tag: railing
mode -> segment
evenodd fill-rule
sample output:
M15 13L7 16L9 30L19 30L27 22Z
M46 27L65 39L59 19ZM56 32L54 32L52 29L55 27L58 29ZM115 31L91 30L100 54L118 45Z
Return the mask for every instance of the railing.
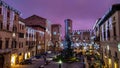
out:
M8 53L12 51L12 49L1 49L0 51L1 55L3 53Z

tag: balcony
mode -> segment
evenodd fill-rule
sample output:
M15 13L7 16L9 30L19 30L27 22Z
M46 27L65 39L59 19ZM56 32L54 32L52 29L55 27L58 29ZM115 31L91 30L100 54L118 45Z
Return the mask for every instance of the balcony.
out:
M8 53L12 51L12 49L0 49L0 54Z

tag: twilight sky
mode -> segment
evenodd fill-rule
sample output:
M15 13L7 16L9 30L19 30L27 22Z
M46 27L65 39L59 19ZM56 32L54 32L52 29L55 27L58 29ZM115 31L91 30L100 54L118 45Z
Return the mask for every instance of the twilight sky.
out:
M111 5L116 3L120 3L120 0L3 0L7 3L17 9L22 13L21 16L21 17L26 18L34 14L38 15L49 20L53 23L58 23L62 24L62 29L64 29L64 20L68 18L72 19L73 21L73 27L74 31L76 29L92 29L93 26L95 22L98 18L103 16L105 13L106 12L107 12Z

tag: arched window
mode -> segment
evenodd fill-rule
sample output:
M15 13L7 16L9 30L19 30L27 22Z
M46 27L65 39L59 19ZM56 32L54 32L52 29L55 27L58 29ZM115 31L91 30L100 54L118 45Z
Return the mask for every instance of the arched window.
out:
M17 32L17 27L15 26L13 26L13 32Z

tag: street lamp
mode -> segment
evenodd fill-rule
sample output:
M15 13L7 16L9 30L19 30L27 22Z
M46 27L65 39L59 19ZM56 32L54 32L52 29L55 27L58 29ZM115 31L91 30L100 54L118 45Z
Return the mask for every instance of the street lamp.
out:
M59 68L61 68L62 61L60 59L58 63L59 63Z

